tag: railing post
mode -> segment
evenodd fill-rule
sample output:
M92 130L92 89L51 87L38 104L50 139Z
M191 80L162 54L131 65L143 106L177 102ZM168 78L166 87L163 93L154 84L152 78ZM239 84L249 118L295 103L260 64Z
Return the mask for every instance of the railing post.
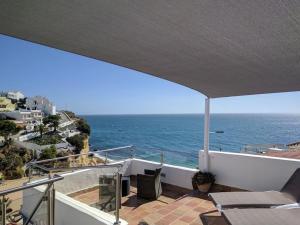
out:
M107 152L105 152L105 164L107 164L108 156Z
M121 180L119 179L121 179L119 171L116 174L116 210L115 217L116 215L116 220L114 224L114 225L118 225L120 224L119 217L120 200L120 184Z
M205 100L205 107L204 124L204 165L205 163L204 168L205 171L209 171L209 134L210 116L210 100L211 99L207 98Z
M51 183L47 195L47 208L48 214L47 221L47 225L54 225L55 223L55 192L54 185L55 184Z
M160 154L160 163L163 164L164 164L164 155L162 151Z
M52 225L52 208L51 195L51 191L52 187L50 186L47 192L46 199L47 197L47 225ZM49 185L51 185L50 183Z
M52 225L55 225L55 193L56 193L55 191L54 184L52 184L52 192L51 199L52 203L51 208L52 214L51 212L52 220Z
M6 208L5 195L3 195L2 198L2 203L1 208L2 212L1 225L5 225L6 223Z
M132 147L130 150L130 158L132 159L134 155Z

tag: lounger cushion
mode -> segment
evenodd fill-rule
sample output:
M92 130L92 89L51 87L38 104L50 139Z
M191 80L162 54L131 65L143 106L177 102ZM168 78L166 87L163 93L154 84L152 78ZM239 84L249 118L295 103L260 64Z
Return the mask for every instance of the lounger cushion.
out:
M247 207L257 207L255 208L263 207L267 207L280 205L289 204L295 203L295 201L292 197L287 194L281 192L275 191L270 191L266 192L229 192L211 193L210 195L212 198L215 204L216 205L223 208L232 208L236 207L238 208Z
M281 190L281 192L286 193L293 197L294 198L296 202L300 202L300 168L298 168L293 174L287 182L283 187Z
M223 211L223 215L227 221L231 225L300 225L300 211L299 207L294 209L231 209Z

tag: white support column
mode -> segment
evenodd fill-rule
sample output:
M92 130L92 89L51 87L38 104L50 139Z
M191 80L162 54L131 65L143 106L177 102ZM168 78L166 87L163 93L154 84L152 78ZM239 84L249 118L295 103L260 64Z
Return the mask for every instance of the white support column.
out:
M206 98L205 101L205 108L204 125L204 160L205 166L204 164L205 171L209 171L209 133L210 127L209 129L210 121L210 98Z

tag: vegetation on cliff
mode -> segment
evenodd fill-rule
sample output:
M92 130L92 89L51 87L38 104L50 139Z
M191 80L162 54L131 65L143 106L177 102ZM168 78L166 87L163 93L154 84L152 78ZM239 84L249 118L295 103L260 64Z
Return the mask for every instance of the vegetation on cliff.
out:
M84 139L88 138L87 137L87 135L83 134L77 134L79 135L75 135L71 137L69 137L66 139L71 145L75 147L75 154L79 154L83 148L84 146Z

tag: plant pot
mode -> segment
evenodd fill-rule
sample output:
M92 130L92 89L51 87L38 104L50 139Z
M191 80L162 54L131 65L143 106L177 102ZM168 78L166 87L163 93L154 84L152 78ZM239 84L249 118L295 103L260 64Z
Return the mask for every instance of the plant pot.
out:
M212 185L212 183L208 183L204 184L200 184L202 185L197 184L198 190L203 193L207 193L210 189Z

